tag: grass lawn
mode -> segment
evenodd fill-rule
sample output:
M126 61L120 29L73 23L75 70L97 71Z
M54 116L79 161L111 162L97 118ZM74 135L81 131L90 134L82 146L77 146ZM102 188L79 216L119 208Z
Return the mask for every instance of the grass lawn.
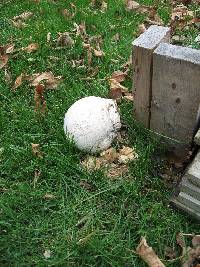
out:
M125 11L123 0L108 0L108 11L103 13L90 7L89 0L80 0L74 1L77 11L72 20L63 16L60 11L65 8L70 9L70 1L42 0L38 4L33 1L14 0L10 1L2 0L0 4L0 45L15 43L15 48L25 47L31 43L39 43L40 47L34 54L20 51L8 61L8 70L11 74L13 82L21 73L31 74L51 70L55 76L62 76L63 80L55 90L45 91L48 113L43 117L34 112L34 90L26 82L15 91L11 89L13 84L5 81L4 69L0 70L0 191L0 266L86 266L141 267L145 265L133 251L139 242L141 236L146 236L148 242L155 250L161 259L164 259L165 246L176 247L176 233L180 231L186 233L198 233L199 225L190 218L169 208L169 197L172 192L162 179L155 174L156 164L152 157L158 143L132 119L132 102L123 101L120 106L122 119L128 130L129 145L135 148L139 156L138 160L130 163L129 173L118 179L112 180L106 177L101 170L89 173L81 167L80 160L84 157L65 136L63 129L64 114L73 102L85 96L92 95L108 97L109 86L105 79L127 61L131 53L131 43L136 35L138 25L143 22L145 16ZM103 38L103 50L106 56L102 58L93 58L92 67L100 68L94 79L89 81L82 79L90 75L88 68L72 67L72 60L79 60L82 56L86 57L81 38L72 36L77 43L71 48L56 49L46 41L48 32L55 40L58 32L72 32L75 23L86 22L86 31L89 36L101 34ZM35 13L27 22L27 27L22 29L14 27L8 20L26 11ZM34 157L30 143L39 144L44 157ZM167 22L167 5L162 4L159 11ZM83 181L92 186L93 190L87 190L80 185ZM181 266L178 260L173 263L165 261L166 266ZM111 40L116 33L120 33L120 39L117 43ZM49 250L51 255L47 260L42 253ZM37 183L34 179L35 172L40 172ZM125 83L131 89L131 78ZM47 193L56 197L44 197Z

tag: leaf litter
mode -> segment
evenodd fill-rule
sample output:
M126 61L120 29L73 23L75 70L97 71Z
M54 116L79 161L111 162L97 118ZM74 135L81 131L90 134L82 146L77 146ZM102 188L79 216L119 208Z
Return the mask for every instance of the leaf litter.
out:
M130 162L138 159L138 155L134 149L134 148L123 146L122 148L118 149L116 149L112 147L104 151L98 156L94 156L88 155L85 159L81 161L81 165L89 171L99 170L100 169L104 169L105 173L106 176L110 178L116 178L121 176L127 172L128 170L128 165Z

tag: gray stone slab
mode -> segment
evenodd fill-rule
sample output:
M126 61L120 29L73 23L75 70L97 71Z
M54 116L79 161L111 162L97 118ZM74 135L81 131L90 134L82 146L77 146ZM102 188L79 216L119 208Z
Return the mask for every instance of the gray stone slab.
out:
M135 115L136 119L142 123L145 127L149 128L150 118L150 105L151 101L152 79L152 62L153 52L158 45L162 42L170 42L170 28L154 25L152 25L141 35L133 42L133 87L134 99Z
M172 45L171 44L161 43L155 50L153 54L153 67L152 90L150 129L160 134L187 144L191 143L192 141L197 122L197 114L199 109L200 97L200 50Z
M178 201L188 207L196 212L200 213L200 201L183 192L180 192L177 198L177 202Z
M179 209L180 209L193 217L200 221L200 213L195 211L186 205L185 205L177 200L178 199L172 199L171 202L172 205Z
M194 142L199 145L200 145L200 129L199 129L196 134L194 138Z
M200 150L195 157L193 161L188 168L186 175L189 180L200 188Z
M196 186L192 183L190 182L186 176L184 176L179 186L181 192L185 193L200 201L200 187Z

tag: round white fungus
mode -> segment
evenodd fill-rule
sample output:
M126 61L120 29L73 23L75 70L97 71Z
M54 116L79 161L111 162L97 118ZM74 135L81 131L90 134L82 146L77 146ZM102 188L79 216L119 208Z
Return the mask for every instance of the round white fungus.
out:
M121 128L120 117L115 100L102 98L93 96L89 96L81 99L76 102L70 107L65 115L64 122L64 130L67 135L74 140L77 147L81 150L93 153L105 150L110 146L113 140L117 136L117 131Z

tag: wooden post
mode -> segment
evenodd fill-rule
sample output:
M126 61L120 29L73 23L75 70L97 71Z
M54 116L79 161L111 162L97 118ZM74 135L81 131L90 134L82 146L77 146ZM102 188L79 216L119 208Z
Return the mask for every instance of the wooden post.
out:
M152 97L151 110L150 127L153 131L170 138L177 140L183 144L187 145L191 143L195 133L195 129L197 129L197 116L199 108L200 98L200 50L190 48L171 45L172 44L163 43L158 46L153 55L153 67L152 90Z
M152 77L152 60L153 52L158 45L162 42L170 42L170 28L153 25L133 42L133 58L134 76L133 81L134 79L134 98L135 112L135 116L138 121L142 122L145 127L149 128L150 112L151 93Z

